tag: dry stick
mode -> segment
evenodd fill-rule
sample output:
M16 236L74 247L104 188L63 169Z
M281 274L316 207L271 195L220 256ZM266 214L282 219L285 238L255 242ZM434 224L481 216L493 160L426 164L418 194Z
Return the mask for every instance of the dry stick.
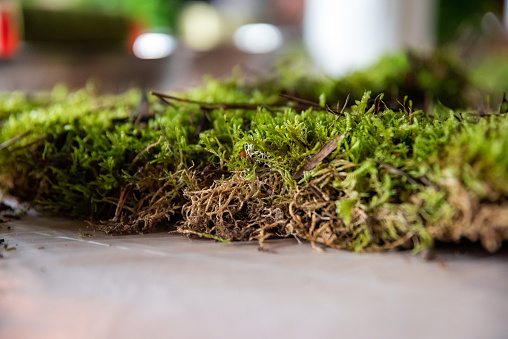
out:
M175 105L165 98L160 96L156 95L159 99L160 100L164 103L169 106L175 107ZM155 93L151 92L152 95L155 95Z
M261 106L262 106L269 110L271 107L276 108L287 107L287 104L278 103L271 105L258 104L242 103L214 103L204 102L181 98L170 95L160 93L156 92L151 92L151 94L156 96L162 101L167 104L171 104L168 100L173 100L186 103L196 104L204 108L211 109L234 109L257 110ZM283 94L279 94L284 98L295 101L303 105L298 106L294 109L299 109L303 110L310 107L322 110L323 109L334 114L338 115L342 114L327 107L325 109L318 104L307 100L298 98Z
M339 118L341 116L342 116L345 109L348 103L350 96L350 94L347 95L347 96L344 104L336 119L334 121L330 126L328 129L329 130L334 126L336 122ZM337 106L339 105L338 103Z
M501 114L508 113L508 100L506 98L506 92L503 92L503 97L502 102L499 109L499 114Z
M325 107L320 106L319 104L311 101L296 97L286 94L281 93L280 96L290 100L298 102L309 106L315 108L319 109L323 109L323 108L328 112L338 115L342 114L337 111L333 110L327 106Z
M292 177L295 181L296 180L302 177L305 171L309 171L313 169L324 159L337 148L337 141L344 137L347 133L347 131L339 135L326 142L317 153L310 157L306 162Z
M438 191L438 188L431 182L427 178L422 176L422 177L417 180L419 181L416 180L408 174L403 171L392 166L377 159L370 159L379 164L386 169L390 173L404 177L411 183L417 185L422 185L427 186L435 190L436 191Z
M117 222L125 203L127 199L128 194L131 188L131 186L127 186L122 190L117 207L115 213L115 215L112 221L115 222Z
M162 100L167 99L188 103L195 104L211 109L238 109L253 110L257 110L259 106L263 106L259 104L237 103L210 103L181 98L165 94L155 92L151 92L151 94L157 96ZM166 102L168 101L164 100Z
M23 133L12 138L0 144L0 150L4 149L8 147L21 140L27 136L32 132L30 131L26 131L28 132Z
M161 132L159 139L156 143L152 144L149 145L136 156L132 162L132 164L135 164L143 154L147 152L152 148L157 146L161 143L163 136L163 135Z
M280 96L287 99L305 104L306 104L313 107L320 108L324 108L317 103L304 99L289 95L288 94L280 93L279 96Z
M424 176L423 176L418 179L420 180L422 184L431 188L437 192L438 191L439 191L438 187L432 183L429 179Z
M30 147L46 140L49 136L49 134L47 135L39 138L25 145L19 146L16 147L11 149L11 152L14 152L18 151L22 149L26 149Z

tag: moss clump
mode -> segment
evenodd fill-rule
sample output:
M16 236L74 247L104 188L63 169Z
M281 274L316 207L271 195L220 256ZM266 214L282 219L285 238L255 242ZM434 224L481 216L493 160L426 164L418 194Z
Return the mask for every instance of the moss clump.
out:
M54 96L40 102L19 101L17 105L5 104L14 97L9 94L0 96L0 107L8 107L0 131L0 185L9 193L31 202L48 213L88 219L94 228L112 233L133 233L176 228L179 232L224 240L257 240L262 244L267 238L293 236L332 247L358 251L379 251L397 248L409 248L419 251L432 245L434 240L457 241L462 237L481 242L488 251L496 251L508 237L508 135L503 132L508 126L505 114L446 108L442 103L425 112L403 98L395 109L380 96L373 97L369 91L341 111L334 109L336 101L330 101L332 91L315 96L309 90L304 94L295 88L283 90L284 78L277 84L272 79L255 85L243 83L240 77L223 81L208 80L205 86L172 96L149 96L149 111L142 110L143 94L135 90L119 96L99 96L90 88L66 95L64 100Z

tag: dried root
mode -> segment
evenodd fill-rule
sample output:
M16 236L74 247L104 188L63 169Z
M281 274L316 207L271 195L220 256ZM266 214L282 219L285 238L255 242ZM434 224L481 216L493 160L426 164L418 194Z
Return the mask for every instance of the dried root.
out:
M346 220L337 213L337 201L350 198L345 192L334 189L328 182L337 173L325 172L303 187L298 187L291 191L286 191L280 173L269 172L253 180L247 180L239 173L228 172L233 177L213 181L196 179L196 173L187 173L188 182L186 186L194 188L181 191L174 179L179 173L165 180L146 178L142 185L125 187L121 192L114 218L106 222L91 225L94 229L116 234L148 232L161 226L176 225L179 233L226 241L246 241L257 240L261 247L266 239L294 236L311 242L313 247L321 251L317 244L322 244L328 247L360 251L383 251L401 248L419 248L425 241L425 247L432 243L432 239L443 241L458 241L463 237L473 241L480 241L488 251L493 252L499 249L503 241L508 239L508 204L497 204L480 202L475 194L468 192L455 178L439 184L447 193L447 204L451 204L451 218L442 218L435 224L424 219L421 214L423 201L415 195L411 203L397 204L384 204L368 211L358 202L351 209L351 217ZM127 199L135 200L136 204L127 206Z
M455 178L448 178L441 183L448 190L450 204L455 208L455 215L452 223L438 225L429 227L432 235L436 240L457 242L463 237L473 241L481 241L483 247L491 253L497 251L501 246L503 241L508 240L508 202L492 203L479 200L477 195L469 191Z
M366 219L364 213L358 208L354 208L353 213L352 224L348 228L342 218L337 217L335 200L312 183L310 183L296 192L290 205L289 210L291 217L290 227L295 234L299 237L310 241L316 249L315 242L322 243L330 247L341 248L347 248L355 235L350 231L360 224Z
M282 184L280 175L276 173L268 173L263 179L247 180L239 174L235 175L232 179L224 181L217 181L208 188L192 191L184 191L184 197L189 201L182 207L183 224L177 228L182 233L194 232L208 234L228 240L244 241L249 240L258 240L262 246L264 240L273 237L285 237L290 235L286 226L288 222L288 209L286 203L280 201L280 193Z
M91 227L97 230L103 231L109 234L119 234L142 233L160 229L168 229L168 226L176 222L172 218L181 219L180 215L182 204L181 189L181 185L176 178L188 176L193 181L192 174L179 171L165 177L160 173L147 173L144 179L140 181L135 185L127 186L121 191L119 199L116 205L116 210L114 218L101 223L90 223ZM127 200L131 203L126 204Z
M310 241L313 246L318 249L315 244L320 243L332 248L344 249L360 251L372 251L388 250L407 246L408 241L414 237L418 238L418 233L411 229L411 225L415 223L411 218L406 217L403 209L395 211L387 208L377 210L370 215L357 203L351 210L351 219L347 221L338 215L336 201L347 198L343 193L339 193L329 187L319 188L318 183L314 181L297 191L289 208L291 219L290 225L292 232L299 237ZM396 230L391 237L384 232L390 228Z

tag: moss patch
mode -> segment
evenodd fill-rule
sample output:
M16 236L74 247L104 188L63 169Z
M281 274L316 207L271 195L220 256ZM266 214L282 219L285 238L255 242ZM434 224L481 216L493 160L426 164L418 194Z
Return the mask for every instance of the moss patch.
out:
M98 95L92 86L74 93L58 88L52 93L29 98L19 93L0 94L0 186L8 193L30 202L47 213L88 219L92 228L114 234L172 230L222 241L257 240L262 245L267 238L291 236L332 247L358 251L380 251L398 248L420 250L432 246L433 241L459 241L462 237L481 242L488 251L496 251L508 237L508 137L508 120L503 112L485 107L478 111L465 109L472 86L465 75L450 77L458 68L442 56L423 61L415 57L397 56L387 64L398 65L373 74L371 80L362 72L340 81L294 78L295 74L245 84L240 77L219 81L209 79L204 86L175 94L144 95L137 89L116 97ZM406 91L418 96L418 103L397 95ZM424 65L420 72L411 75L410 62ZM439 94L454 110L434 100ZM340 84L349 84L349 93L343 93ZM378 93L382 87L390 92L388 97ZM363 83L377 93L364 92ZM344 105L350 93L350 104ZM401 73L405 80L399 83Z

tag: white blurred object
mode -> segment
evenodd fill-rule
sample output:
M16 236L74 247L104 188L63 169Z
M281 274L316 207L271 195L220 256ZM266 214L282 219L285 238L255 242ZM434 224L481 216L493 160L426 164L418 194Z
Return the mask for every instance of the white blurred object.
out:
M174 37L170 35L161 33L144 33L137 37L133 45L133 52L135 56L141 59L159 59L164 58L170 55L174 50L176 46L176 41Z
M504 10L503 8L504 14L504 25L506 30L508 31L508 0L505 0L504 3Z
M357 0L353 1L343 0L307 0L304 15L304 41L311 56L319 67L331 76L339 77L355 70L369 66L378 60L380 56L404 47L423 49L432 47L434 43L433 34L434 0Z
M195 3L187 6L183 11L181 15L180 29L182 38L188 47L193 50L202 52L211 50L217 46L221 41L224 29L222 19L216 8L205 3Z
M262 54L272 52L279 48L282 44L282 35L279 29L274 25L262 23L256 24L249 24L239 27L234 34L234 41L236 46L243 52L255 54Z

